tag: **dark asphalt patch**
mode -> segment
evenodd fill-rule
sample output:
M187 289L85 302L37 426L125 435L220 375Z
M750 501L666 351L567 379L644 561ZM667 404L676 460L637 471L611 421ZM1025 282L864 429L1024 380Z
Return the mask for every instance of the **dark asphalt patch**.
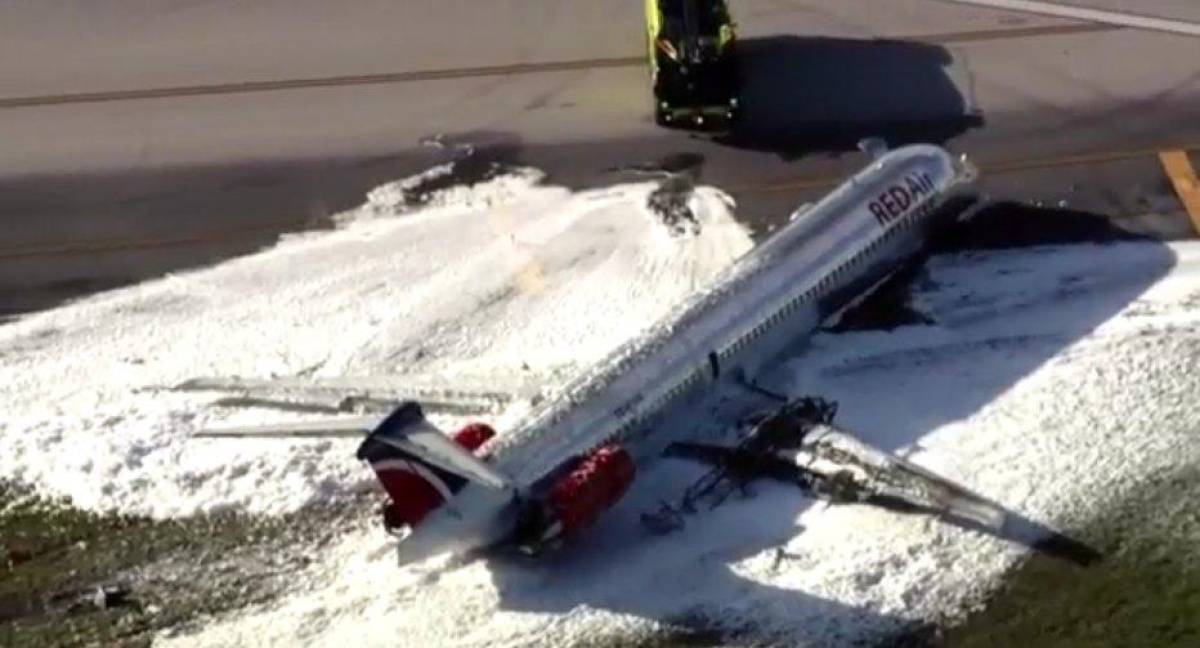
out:
M435 138L427 141L438 148L449 149L451 159L447 162L448 168L443 172L429 173L419 181L402 189L404 208L418 208L429 203L436 194L457 187L471 187L486 182L511 171L517 158L518 149L515 145L491 144L478 145L467 139L456 138L456 142L447 142L442 138Z
M673 236L700 235L701 226L690 205L694 192L694 185L691 180L683 175L674 175L661 182L647 197L647 208L657 216Z
M1066 209L1041 207L1015 202L997 202L977 211L972 218L944 230L931 243L930 254L950 254L976 250L1012 249L1044 245L1065 245L1087 243L1100 244L1151 239L1120 228L1110 218L1085 212ZM893 275L870 296L844 312L839 320L826 330L836 333L869 330L889 330L905 325L935 324L934 319L911 306L912 289L916 281L923 280L923 262L911 264Z
M933 319L911 306L912 288L923 270L921 263L914 263L895 273L882 284L873 295L846 309L835 323L825 328L827 332L840 333L873 330L890 330L903 326L935 323Z
M654 161L614 166L604 170L610 173L659 178L659 185L648 195L646 206L674 236L697 235L702 231L699 220L691 208L690 202L704 166L705 156L699 153L686 151L668 154Z
M1115 225L1112 219L1101 215L1062 208L1050 208L1015 202L996 202L980 210L968 221L945 231L934 243L934 253L950 253L972 250L1020 248L1043 245L1064 245L1086 243L1108 243L1136 240L1152 240L1147 237L1132 233Z

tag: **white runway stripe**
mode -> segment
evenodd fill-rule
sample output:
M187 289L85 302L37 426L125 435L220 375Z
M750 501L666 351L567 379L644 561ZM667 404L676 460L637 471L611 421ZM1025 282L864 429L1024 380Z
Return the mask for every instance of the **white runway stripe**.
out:
M949 2L982 6L1102 23L1141 29L1193 36L1200 36L1200 23L1172 19L1131 13L1088 8L1070 4L1032 0L942 0Z

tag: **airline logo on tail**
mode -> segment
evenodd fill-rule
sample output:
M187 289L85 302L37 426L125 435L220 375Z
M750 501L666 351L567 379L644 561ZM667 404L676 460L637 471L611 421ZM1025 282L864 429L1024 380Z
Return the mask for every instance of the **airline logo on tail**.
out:
M468 482L467 478L445 467L440 467L431 462L424 453L414 452L410 439L413 432L429 426L419 405L410 401L398 408L364 439L356 454L357 458L368 463L389 497L383 513L385 527L390 531L405 527L413 529L429 514L453 498ZM495 431L484 423L475 423L458 430L451 443L472 454L495 435Z

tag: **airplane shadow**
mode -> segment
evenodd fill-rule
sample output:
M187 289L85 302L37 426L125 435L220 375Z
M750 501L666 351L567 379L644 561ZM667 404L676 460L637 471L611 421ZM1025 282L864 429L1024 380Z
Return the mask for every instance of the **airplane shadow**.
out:
M893 146L916 142L940 143L984 123L982 113L970 105L949 74L954 58L941 46L910 41L785 36L744 39L740 44L742 117L727 134L715 137L716 142L738 148L774 153L789 160L811 153L849 151L864 137L880 137Z
M884 635L919 633L925 626L899 616L786 587L787 572L770 584L773 561L810 561L814 569L822 566L820 557L789 554L788 543L801 534L798 518L816 502L791 487L764 482L749 499L732 498L719 508L688 517L684 530L665 536L652 535L640 525L638 515L678 496L704 469L681 461L665 460L643 472L631 492L580 541L536 562L497 555L487 559L503 610L575 614L597 609L681 626L703 636L717 628L715 643L737 641L741 633L755 641L797 642L809 618L824 628L876 628ZM972 366L951 365L965 346L904 351L894 358L887 348L807 370L789 392L827 396L840 402L838 422L867 442L892 452L917 445L922 436L942 425L967 418L1130 304L1175 264L1175 255L1165 244L1145 240L1125 259L1122 277L1091 293L1078 287L1074 277L1054 276L1054 252L1045 252L1045 268L1026 258L1022 270L1032 286L1061 281L1061 291L1050 294L1063 305L1041 310L1050 319L1014 319L1004 336L971 345ZM985 211L975 226L962 228L939 243L940 251L973 255L1039 244L1081 242L1097 245L1129 237L1085 214L1066 214L1056 230L1054 213L1003 203ZM1020 544L1087 568L1103 558L1094 548L1052 527L1053 520L1036 521L1004 501L1006 494L971 488L1011 510L1009 520L998 533L967 520L944 518L939 521ZM928 289L932 279L920 268L890 290ZM822 333L820 345L861 344L853 327L846 333ZM1010 319L1003 303L989 313L985 300L981 318ZM892 502L890 507L903 514L926 516L928 512ZM690 417L677 423L691 436L697 432ZM877 545L880 556L865 556L866 561L886 559L887 543ZM787 373L806 360L802 354L782 368ZM975 276L982 290L993 277ZM1011 430L1012 434L1053 433L1034 430ZM862 533L886 534L888 529L875 527ZM925 326L944 325L933 317Z

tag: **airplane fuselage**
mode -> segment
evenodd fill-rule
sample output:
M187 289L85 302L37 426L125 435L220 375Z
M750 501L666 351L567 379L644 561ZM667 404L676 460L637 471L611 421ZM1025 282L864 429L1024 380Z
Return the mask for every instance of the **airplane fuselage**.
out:
M725 270L705 289L564 387L529 415L521 426L501 436L489 461L500 472L512 478L520 495L530 495L566 462L602 444L618 442L639 459L653 455L671 439L655 432L685 404L690 408L723 380L750 380L787 348L811 334L821 323L924 251L929 235L955 216L944 204L975 176L972 168L936 146L914 145L883 154L816 204L793 213L788 223ZM399 547L402 562L443 551L469 549L502 542L512 533L519 497L472 483L413 532Z

